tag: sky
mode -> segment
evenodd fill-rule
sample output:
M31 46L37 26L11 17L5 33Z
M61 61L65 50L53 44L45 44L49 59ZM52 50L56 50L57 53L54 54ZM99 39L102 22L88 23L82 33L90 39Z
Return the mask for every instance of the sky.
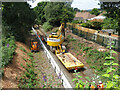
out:
M73 0L73 2L71 6L75 8L77 8L81 10L87 10L95 8L100 8L99 4L98 6L99 0Z
M77 8L81 10L87 10L95 8L100 8L99 4L98 6L99 0L73 0L73 3L70 5L74 8ZM42 1L50 1L48 0L37 0L33 3L29 1L27 1L31 4L29 5L32 5L32 9L33 8L38 5L36 4Z

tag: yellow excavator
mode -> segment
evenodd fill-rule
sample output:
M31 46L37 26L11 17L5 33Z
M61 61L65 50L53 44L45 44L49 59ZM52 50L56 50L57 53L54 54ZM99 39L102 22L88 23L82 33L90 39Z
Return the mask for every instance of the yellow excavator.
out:
M70 53L66 52L65 51L66 48L63 46L62 46L65 36L64 23L62 23L58 30L59 31L55 33L51 33L47 38L47 45L51 46L50 47L50 50L53 52L55 52L55 54L62 63L67 69L68 70L77 70L84 67L84 64L81 62Z
M57 50L58 47L61 46L63 50L64 49L66 48L63 46L62 45L63 41L64 43L65 32L64 27L64 23L62 23L57 32L54 32L50 34L47 38L47 45L51 46L50 47L50 49L52 52L56 52L54 51Z

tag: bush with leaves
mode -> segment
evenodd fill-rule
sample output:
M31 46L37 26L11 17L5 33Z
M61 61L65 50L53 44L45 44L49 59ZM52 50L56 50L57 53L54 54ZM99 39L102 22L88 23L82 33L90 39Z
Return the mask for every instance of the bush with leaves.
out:
M115 19L111 18L108 18L104 19L104 21L102 25L102 29L117 29L118 27L118 21Z
M82 27L91 28L92 26L91 22L89 21L85 22L87 23L82 23L81 25Z
M102 76L106 78L107 78L106 87L106 88L110 88L114 89L112 88L120 89L120 83L119 85L120 81L120 76L117 74L120 74L116 71L119 69L115 68L115 66L119 66L119 64L115 62L115 57L113 57L113 53L117 54L117 52L111 49L113 49L114 48L113 43L114 45L114 40L113 42L110 38L108 46L106 47L110 49L110 55L105 58L106 60L107 61L103 64L106 65L108 67L106 71L107 72L102 75Z
M71 22L74 24L78 24L83 23L83 20L75 20Z
M16 46L14 36L10 36L9 38L5 38L5 36L2 40L2 46L3 44L2 49L2 67L3 67L9 64L9 61L10 63L13 58L13 56L15 53Z
M53 26L60 26L60 22L61 23L65 22L63 23L70 22L73 20L75 13L73 9L68 3L62 2L48 2L46 6L44 8L44 13L46 14L44 14L47 21L48 22Z
M81 26L88 28L99 30L101 30L101 25L103 24L103 20L97 19L99 20L95 19L93 20L87 21L86 23L82 23Z
M97 30L101 30L101 25L103 24L103 20L99 19L95 19L90 21L91 23L92 28Z
M76 85L75 88L80 88L78 89L83 88L90 88L90 84L94 85L95 87L95 83L90 81L92 80L88 77L87 76L85 77L86 81L81 80L82 76L78 75L80 72L76 73L75 72L75 77L77 77L73 79L72 82L75 82Z
M3 7L2 12L2 20L8 25L8 29L10 30L6 30L10 33L12 33L13 36L14 34L15 39L20 41L25 42L25 38L28 36L31 29L31 27L34 23L34 19L35 21L36 16L33 10L31 9L30 8L29 4L26 3L28 2L18 2L20 3L16 2L8 2L10 3L6 2L3 2L2 5L3 5L2 9ZM11 13L8 13L9 12Z
M37 75L34 70L34 65L33 54L28 52L26 52L24 48L20 47L21 50L27 53L27 54L30 58L26 60L23 58L25 61L29 60L32 62L30 63L26 62L26 66L25 67L22 63L21 65L26 71L25 70L24 74L20 77L18 87L21 88L37 88L38 86L38 80Z
M52 29L53 28L52 24L51 26L49 22L45 22L43 25L43 28L46 32Z
M101 13L99 9L95 8L94 9L93 8L91 12L90 10L90 13L97 16L98 15Z

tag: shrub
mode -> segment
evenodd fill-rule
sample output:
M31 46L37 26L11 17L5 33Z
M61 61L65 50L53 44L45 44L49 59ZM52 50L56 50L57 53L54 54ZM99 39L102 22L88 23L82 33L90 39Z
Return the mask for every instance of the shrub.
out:
M104 19L104 21L102 25L101 24L102 28L103 29L117 29L118 27L118 23L116 19L111 18L108 18Z
M16 46L14 36L10 36L9 38L3 38L2 41L2 67L3 67L9 64L13 58L13 56L15 53Z
M87 23L83 23L80 25L87 28L91 28L92 26L91 22L89 21L85 22Z
M96 19L88 21L86 23L82 23L81 26L88 28L99 30L101 30L101 27L103 23L103 20L99 20Z
M87 50L92 49L92 47L86 47L82 50L85 51L89 51Z
M50 22L45 22L42 27L43 27L43 28L46 32L51 30L53 27L53 26L48 23Z
M71 41L75 41L77 40L73 38L71 39L69 40Z
M18 87L21 88L36 88L38 85L38 80L37 75L34 71L34 68L33 63L30 64L26 62L27 67L25 67L22 63L21 65L22 67L26 69L26 70L22 76L20 77Z
M67 39L70 39L71 35L69 35L68 34Z
M90 21L91 22L91 26L93 27L91 27L92 29L101 30L102 27L100 26L103 24L103 20L98 19L95 19Z
M83 23L83 20L75 20L71 22L74 24L78 24Z
M27 51L22 47L20 47L21 50L27 53Z

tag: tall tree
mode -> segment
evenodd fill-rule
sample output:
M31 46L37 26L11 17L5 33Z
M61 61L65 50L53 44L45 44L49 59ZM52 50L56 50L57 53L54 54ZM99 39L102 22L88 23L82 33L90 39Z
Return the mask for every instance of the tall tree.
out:
M3 13L2 11L3 16L2 19L4 22L5 23L9 26L9 30L8 32L13 34L15 36L16 40L24 41L27 34L29 34L29 30L31 30L31 28L34 23L35 17L36 17L32 9L30 9L30 6L26 3L21 2L23 3L21 3L12 2L8 3L3 3Z
M46 22L44 10L44 8L47 4L47 2L42 2L38 3L36 7L34 9L35 12L37 17L35 21L36 21L36 24L44 24L42 23Z
M60 23L62 11L62 7L64 6L64 3L53 2L49 2L44 9L45 11L45 17L48 22L52 25L59 25Z
M100 12L97 8L93 8L95 9L91 9L93 10L89 12L92 14L97 16L101 13Z
M107 13L105 14L108 18L112 18L116 20L116 23L118 23L118 28L117 29L119 36L120 34L120 1L118 2L105 2L101 3L101 9L105 10Z
M62 9L62 13L61 22L67 23L65 22L71 22L75 16L75 12L76 13L72 7L71 9L71 5L70 7L68 3L68 6L66 3Z
M69 7L71 6L66 3L64 3L58 2L60 3L56 2L50 2L48 3L47 4L44 9L45 13L45 17L48 22L52 25L55 26L55 25L59 26L61 24L59 23L65 22L72 21L74 17L74 13L75 15L73 8Z

